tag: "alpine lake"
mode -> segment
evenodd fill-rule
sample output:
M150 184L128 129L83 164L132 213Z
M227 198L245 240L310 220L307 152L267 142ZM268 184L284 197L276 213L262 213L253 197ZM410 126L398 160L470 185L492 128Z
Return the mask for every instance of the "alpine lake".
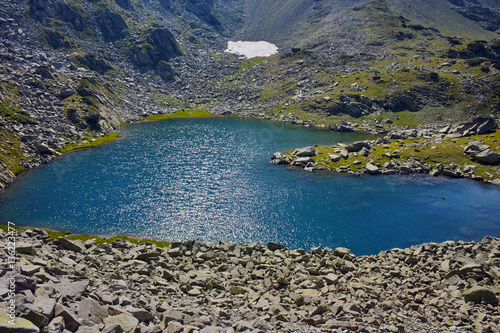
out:
M498 187L469 180L419 175L371 175L353 176L321 171L307 172L302 169L270 164L272 153L300 147L350 142L370 138L361 133L342 133L262 120L230 117L210 117L206 118L188 118L136 123L122 127L120 139L96 148L76 151L63 155L51 163L23 173L7 190L0 194L0 222L6 224L9 220L17 225L70 231L75 234L108 235L123 235L169 241L201 240L215 242L222 240L244 243L275 241L290 248L347 247L356 255L369 255L396 247L403 248L426 242L442 242L448 240L478 240L487 235L500 236L500 191Z

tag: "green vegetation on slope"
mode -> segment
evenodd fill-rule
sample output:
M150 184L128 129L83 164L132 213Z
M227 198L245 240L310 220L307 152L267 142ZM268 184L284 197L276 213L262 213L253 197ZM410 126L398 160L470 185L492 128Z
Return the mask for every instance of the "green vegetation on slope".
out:
M463 168L466 165L475 165L476 168L475 175L483 177L485 179L500 178L500 166L496 165L487 165L478 163L470 160L468 156L464 153L464 149L469 143L481 140L495 152L500 154L500 129L494 133L457 138L448 138L434 141L424 138L413 138L397 140L390 140L390 143L386 143L374 146L374 148L368 156L363 156L356 153L350 153L348 159L344 159L334 162L330 159L329 154L338 154L343 146L316 146L314 147L318 154L312 158L326 170L335 170L340 167L345 167L349 166L349 170L354 171L364 171L366 164L370 162L376 165L382 166L386 163L394 162L395 160L403 162L411 158L415 159L437 168L439 164L446 165L454 164ZM396 150L399 157L395 158L393 156ZM293 149L285 153L292 155Z
M168 119L179 118L186 118L205 117L214 116L214 114L210 113L211 112L192 110L183 110L172 113L164 114L152 115L145 118L143 119L153 121Z
M73 235L67 231L56 231L48 229L38 228L45 231L49 237L56 240L60 237L63 237L70 240L80 240L84 242L88 240L94 240L97 245L105 244L110 244L117 240L125 240L130 242L134 244L139 244L150 243L154 244L159 247L170 247L170 242L161 241L146 239L139 239L131 237L120 235L115 236L111 237L103 237L87 235ZM0 223L0 229L6 232L13 229L25 231L32 228L24 227L8 226Z
M101 137L85 137L81 139L78 143L73 143L65 145L62 149L56 149L61 153L65 153L76 150L95 147L99 146L117 139L120 133L115 131L114 133L110 133L105 135Z

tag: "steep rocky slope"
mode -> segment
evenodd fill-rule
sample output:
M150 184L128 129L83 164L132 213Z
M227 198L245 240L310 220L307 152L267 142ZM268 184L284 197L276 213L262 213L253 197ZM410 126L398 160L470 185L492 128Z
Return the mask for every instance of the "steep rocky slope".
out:
M479 114L498 115L500 98L499 60L500 46L494 26L498 11L497 2L438 1L439 11L420 11L428 7L430 1L382 0L363 1L289 0L262 1L256 0L165 0L157 1L135 0L47 0L5 0L0 11L0 157L0 189L21 171L54 158L62 147L115 131L120 124L140 119L148 115L186 109L257 115L272 119L326 127L341 120L356 124L373 123L381 116L393 119L393 126L415 126L425 121L440 122L458 122ZM280 54L272 57L244 60L224 52L227 40L269 40L280 46ZM382 126L374 132L388 131L390 126Z

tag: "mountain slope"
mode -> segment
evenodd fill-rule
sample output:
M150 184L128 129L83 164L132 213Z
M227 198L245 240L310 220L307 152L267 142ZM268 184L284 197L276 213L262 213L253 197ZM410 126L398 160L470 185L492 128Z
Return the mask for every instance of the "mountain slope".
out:
M499 36L493 31L488 31L477 22L469 19L461 14L455 9L462 8L467 8L467 1L439 0L430 1L428 0L390 0L391 4L395 7L397 11L407 18L426 26L431 26L439 30L441 34L449 36L461 36L469 38L489 40ZM483 4L492 6L493 2L489 5L486 0ZM463 6L456 6L452 3L463 4ZM499 7L498 2L492 8ZM497 30L500 28L497 24Z
M112 132L122 123L137 120L149 115L187 109L207 110L217 113L236 113L261 116L272 119L322 126L345 121L361 124L390 118L398 125L417 125L424 122L458 122L478 114L497 115L500 109L500 79L499 74L500 44L495 24L499 6L496 1L440 0L355 0L157 0L5 0L0 10L0 182L0 189L23 170L52 160L65 145L76 146L92 137L100 137ZM244 60L223 52L229 40L266 40L277 44L281 54L272 57ZM385 127L379 124L376 131L386 131Z

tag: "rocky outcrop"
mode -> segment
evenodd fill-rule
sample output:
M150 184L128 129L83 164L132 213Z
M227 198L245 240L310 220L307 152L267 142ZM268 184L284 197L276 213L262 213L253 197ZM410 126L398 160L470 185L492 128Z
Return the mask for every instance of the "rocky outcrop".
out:
M500 164L500 154L492 151L490 147L486 145L481 141L476 141L478 142L473 142L468 145L464 148L464 153L470 156L471 159L483 164L488 164L493 165Z
M97 13L97 23L103 35L104 40L109 42L113 42L123 38L129 35L127 31L128 27L124 20L119 14L111 12L108 8Z
M218 31L222 31L223 29L221 22L213 15L212 9L214 5L214 0L187 0L185 4L186 10L196 16L201 20L207 24L213 27Z
M84 12L78 7L59 0L30 0L29 3L31 17L40 22L44 25L48 25L52 19L57 18L64 22L70 23L77 31L82 31L88 24L88 18Z
M495 118L491 116L479 115L480 116L475 116L468 122L462 123L458 125L453 128L450 128L449 133L453 133L458 137L463 136L478 135L490 133L498 127L495 121Z
M35 229L20 232L15 236L19 245L16 260L15 289L17 325L7 327L7 315L0 316L0 330L12 332L161 332L251 332L255 331L299 332L350 331L381 332L418 332L440 330L465 332L478 331L492 332L499 329L498 307L500 275L500 239L487 237L480 242L451 242L422 244L409 248L384 251L377 255L357 257L345 248L332 249L317 247L309 251L288 249L277 243L243 245L225 242L203 243L197 241L175 242L165 249L150 243L136 245L124 240L97 245L93 239L85 242L49 238L44 231ZM11 270L4 268L1 272L3 307L8 307ZM8 240L4 232L0 232L0 241L6 249Z
M145 43L137 45L131 48L129 52L129 58L133 64L143 70L146 69L157 69L162 78L168 81L173 77L174 73L172 68L166 61L179 56L182 54L172 33L167 28L155 28L148 31Z

